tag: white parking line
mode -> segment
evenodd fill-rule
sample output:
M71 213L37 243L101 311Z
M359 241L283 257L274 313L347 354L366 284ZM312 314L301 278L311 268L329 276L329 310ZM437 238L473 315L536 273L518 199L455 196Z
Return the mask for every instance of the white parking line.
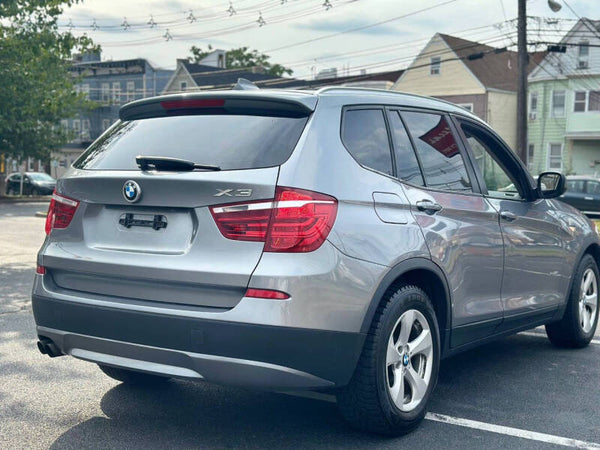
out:
M477 421L434 413L427 413L425 417L426 420L475 429L504 435L547 443L581 449L600 449L600 444L573 439L542 433ZM306 398L333 403L336 403L336 398L332 395L308 391L296 391L292 392L279 392L279 393L292 396Z
M426 419L433 421L480 430L546 443L582 449L600 449L600 444L572 439L568 438L525 430L466 419L453 417L434 413L427 413Z
M517 334L528 336L542 337L545 338L547 337L545 333L543 332L527 331L525 332L521 332ZM590 341L590 344L599 345L600 345L600 339L594 338Z

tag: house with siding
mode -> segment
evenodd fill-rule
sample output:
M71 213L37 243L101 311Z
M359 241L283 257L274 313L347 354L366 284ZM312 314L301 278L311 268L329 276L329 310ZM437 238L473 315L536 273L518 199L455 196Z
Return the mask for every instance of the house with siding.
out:
M495 129L512 149L516 147L517 75L517 53L437 32L391 88L395 90L434 97L455 103L471 111ZM530 54L530 69L543 58L543 53Z
M585 18L578 21L555 48L556 52L549 53L531 73L528 78L528 143L529 167L532 172L537 173L548 170L561 171L566 174L586 174L600 176L600 20L590 20Z
M260 68L250 69L226 69L223 67L209 65L203 60L198 64L189 62L187 59L178 59L175 71L163 90L163 94L191 91L226 89L230 89L237 83L238 79L243 78L252 82L260 88L287 89L297 89L306 88L308 85L306 81L292 78L279 77L265 73Z
M98 137L118 119L118 111L123 104L138 99L159 95L172 75L174 70L158 69L145 59L140 58L112 61L102 61L100 52L88 54L78 55L70 69L71 76L77 78L76 91L85 94L88 99L96 103L96 107L90 111L85 111L74 117L61 121L61 126L71 131L74 136L74 140L52 155L51 168L51 176L60 177L86 147Z

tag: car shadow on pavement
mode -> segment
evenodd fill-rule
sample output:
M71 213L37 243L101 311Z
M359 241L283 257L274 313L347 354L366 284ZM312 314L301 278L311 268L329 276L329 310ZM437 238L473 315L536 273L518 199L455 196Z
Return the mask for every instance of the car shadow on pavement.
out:
M385 442L385 438L361 434L349 428L339 416L333 403L281 394L224 387L209 384L176 380L159 387L137 387L120 384L108 391L101 400L101 409L107 417L95 417L72 428L57 439L50 448L59 449L80 446L82 442L90 442L90 447L133 448L149 447L154 448L293 448L314 447L316 442L323 442L324 447L335 442L351 442L355 445L376 447Z

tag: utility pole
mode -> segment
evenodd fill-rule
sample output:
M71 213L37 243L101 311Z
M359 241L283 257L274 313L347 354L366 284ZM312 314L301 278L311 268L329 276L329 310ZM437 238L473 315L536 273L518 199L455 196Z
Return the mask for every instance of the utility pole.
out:
M527 39L527 29L526 0L518 0L518 23L517 27L518 35L518 80L517 103L517 154L524 163L527 163L527 68L528 62Z

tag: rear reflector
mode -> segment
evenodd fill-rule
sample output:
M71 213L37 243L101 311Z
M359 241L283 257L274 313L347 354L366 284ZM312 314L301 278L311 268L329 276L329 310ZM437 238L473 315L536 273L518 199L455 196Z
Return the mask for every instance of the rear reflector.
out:
M47 215L45 227L45 231L48 236L52 229L63 229L68 227L77 209L79 202L64 196L57 194L55 190L52 196Z
M334 197L306 190L284 187L277 187L274 200L223 205L211 207L210 210L219 229L226 238L236 240L265 242L264 252L309 252L318 249L324 242L333 226L337 212L337 201Z
M260 289L248 288L245 294L245 297L261 298L268 299L287 299L291 297L286 293L274 290Z
M36 273L38 274L42 274L42 275L46 273L46 268L43 266L38 265L36 269Z
M183 109L206 108L219 108L224 107L225 103L225 99L180 99L182 100L163 101L159 102L164 109L170 110Z

